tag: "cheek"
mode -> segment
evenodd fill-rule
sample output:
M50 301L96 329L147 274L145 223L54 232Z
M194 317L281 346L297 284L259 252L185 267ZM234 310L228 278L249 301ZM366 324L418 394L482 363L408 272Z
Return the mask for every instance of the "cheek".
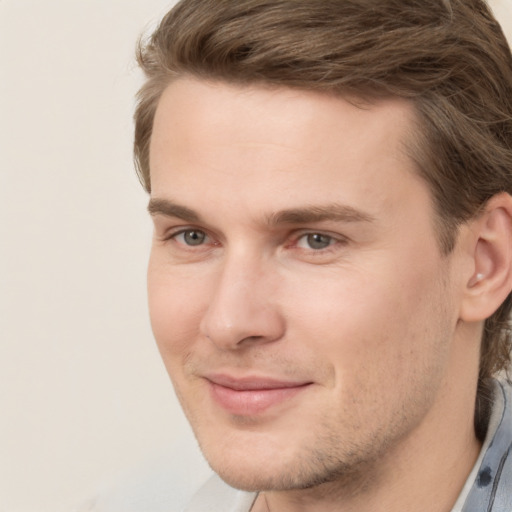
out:
M338 368L338 374L342 373L344 378L354 375L366 368L370 371L382 373L386 378L393 378L393 369L409 373L408 368L414 364L411 358L421 358L431 345L437 341L433 332L441 321L438 303L445 300L443 286L430 277L437 275L435 271L420 273L406 269L399 265L394 265L384 268L373 265L371 271L361 272L352 269L344 275L327 275L320 279L316 276L309 284L306 278L288 289L287 293L292 309L287 309L296 321L287 323L293 329L292 338L302 339L331 360Z
M150 263L148 274L148 295L150 319L155 339L166 364L169 358L178 357L185 354L190 348L192 340L196 339L205 303L205 293L201 286L202 280L189 276L180 277L163 268Z

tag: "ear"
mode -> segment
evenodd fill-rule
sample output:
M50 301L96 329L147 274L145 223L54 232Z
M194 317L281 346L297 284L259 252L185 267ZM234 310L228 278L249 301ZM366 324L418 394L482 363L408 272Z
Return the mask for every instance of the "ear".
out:
M470 230L473 235L470 249L472 254L473 272L465 284L463 300L461 306L460 319L469 322L483 321L494 313L512 290L512 197L506 193L501 193L492 197L487 203L483 212L470 222Z

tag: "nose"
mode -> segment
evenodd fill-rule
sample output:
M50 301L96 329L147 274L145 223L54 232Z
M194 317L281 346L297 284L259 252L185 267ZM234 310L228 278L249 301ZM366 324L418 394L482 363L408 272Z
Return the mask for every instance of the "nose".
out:
M285 323L276 301L276 283L270 272L266 271L260 261L253 257L242 257L228 259L224 262L212 286L211 301L202 319L200 327L201 333L220 349L227 350L239 349L249 344L275 342L282 337L285 329Z

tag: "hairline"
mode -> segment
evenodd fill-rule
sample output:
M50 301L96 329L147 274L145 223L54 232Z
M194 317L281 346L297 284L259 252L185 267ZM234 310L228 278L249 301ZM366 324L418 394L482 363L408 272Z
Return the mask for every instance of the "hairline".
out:
M434 187L427 177L432 174L428 169L431 165L430 159L426 154L425 147L430 148L431 142L427 134L426 120L420 111L419 104L422 99L421 95L413 98L409 98L387 92L382 89L369 87L365 90L354 91L350 88L316 88L307 84L280 84L264 78L248 80L238 80L226 77L203 74L187 70L181 71L171 71L151 78L146 82L159 86L159 92L153 104L153 115L151 133L147 141L146 155L147 159L147 167L142 178L143 185L147 192L151 192L150 161L150 148L153 132L154 121L158 107L165 92L173 83L184 80L192 80L204 83L217 84L243 88L258 87L274 90L283 89L311 92L335 98L343 99L358 108L370 107L379 100L392 99L399 99L408 103L411 107L410 127L406 132L400 144L403 155L411 162L411 169L425 184L428 188L432 206L433 216L432 221L435 234L441 254L446 255L450 254L455 245L460 220L450 218L442 209L436 198Z

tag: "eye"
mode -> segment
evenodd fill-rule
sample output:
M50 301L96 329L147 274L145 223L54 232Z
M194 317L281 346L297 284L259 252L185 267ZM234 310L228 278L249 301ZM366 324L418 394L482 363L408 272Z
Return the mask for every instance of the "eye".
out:
M204 244L208 237L205 232L200 230L191 229L189 230L183 231L174 235L174 238L179 242L185 245L192 246L198 246Z
M319 233L312 233L301 236L297 243L297 247L316 250L321 250L326 248L333 244L335 240L331 236Z

